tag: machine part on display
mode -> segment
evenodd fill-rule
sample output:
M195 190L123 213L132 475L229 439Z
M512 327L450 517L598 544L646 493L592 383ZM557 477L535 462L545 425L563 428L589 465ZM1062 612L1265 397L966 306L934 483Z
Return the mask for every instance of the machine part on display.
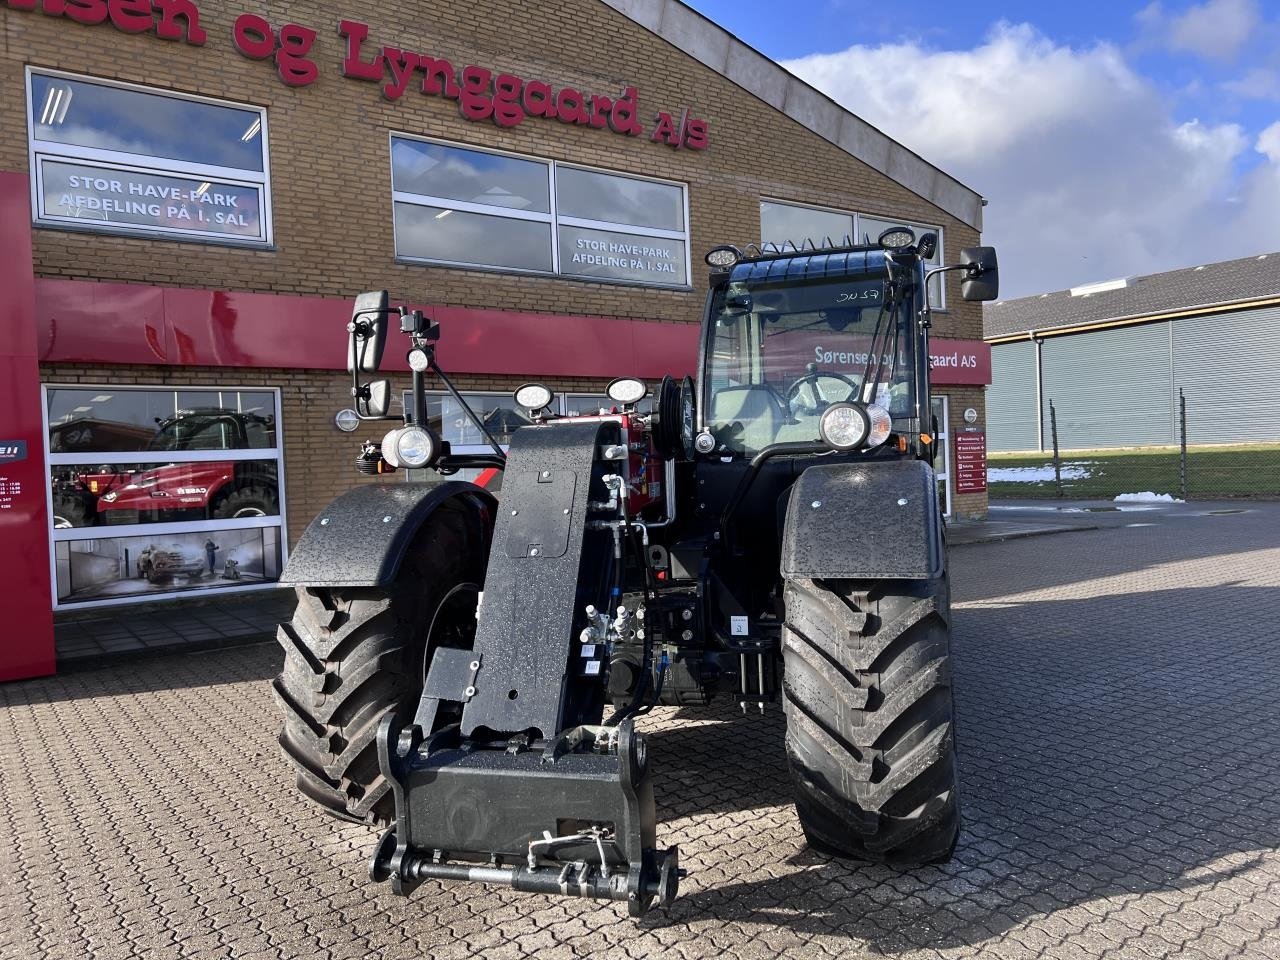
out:
M957 270L966 299L993 299L999 270L991 248L967 248L956 265L929 268L938 238L891 226L875 244L720 246L706 258L711 270L698 379L663 378L649 413L644 381L619 377L607 389L614 409L563 417L547 414L555 396L542 384L524 384L514 397L533 417L500 446L435 361L440 324L377 293L360 296L347 331L357 416L385 416L387 381L362 382L378 365L391 315L410 340L413 397L382 443L363 442L356 469L370 477L400 467L477 475L477 481L362 484L329 505L294 546L282 582L298 587L298 612L280 631L286 667L274 686L285 720L280 742L304 792L337 816L387 825L369 867L371 878L405 895L427 880L489 884L523 891L625 902L631 917L670 903L684 874L676 847L660 845L649 751L633 724L658 705L701 706L722 695L759 714L781 701L797 814L810 844L834 854L907 866L947 859L959 830L945 547L932 460L936 449L929 383L929 277ZM424 376L436 376L493 452L455 455L429 428ZM162 545L138 560L140 576L180 576L187 556ZM54 503L74 521L75 480L58 478Z

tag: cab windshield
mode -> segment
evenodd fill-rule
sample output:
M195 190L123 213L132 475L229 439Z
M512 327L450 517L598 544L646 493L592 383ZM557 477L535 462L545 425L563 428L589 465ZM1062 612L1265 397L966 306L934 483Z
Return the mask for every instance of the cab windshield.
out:
M712 304L706 391L707 426L724 450L752 455L774 442L818 441L820 415L830 404L846 400L872 402L886 408L896 421L914 416L913 362L909 297L889 303L884 278L859 278L792 284L733 282L716 291Z

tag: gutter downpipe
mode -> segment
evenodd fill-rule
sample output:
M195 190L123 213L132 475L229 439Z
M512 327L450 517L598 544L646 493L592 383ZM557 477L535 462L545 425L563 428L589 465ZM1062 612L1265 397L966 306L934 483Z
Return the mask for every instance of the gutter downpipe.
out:
M1042 375L1042 346L1043 340L1037 337L1035 330L1029 330L1028 336L1035 348L1035 390L1037 405L1037 445L1040 452L1044 453L1044 413Z

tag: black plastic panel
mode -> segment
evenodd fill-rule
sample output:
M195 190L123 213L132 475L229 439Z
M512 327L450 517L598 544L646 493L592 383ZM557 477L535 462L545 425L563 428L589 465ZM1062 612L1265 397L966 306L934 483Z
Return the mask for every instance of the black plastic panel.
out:
M941 574L945 565L935 477L932 468L922 461L900 460L809 467L797 480L790 495L783 537L781 571L784 578L877 579L929 579Z
M610 422L555 422L521 429L513 435L505 472L502 501L495 530L474 649L482 658L475 697L463 708L462 733L468 737L481 727L500 734L536 730L548 738L559 732L575 703L584 702L573 685L591 682L569 676L570 647L576 642L575 625L582 628L585 603L605 600L598 586L611 538L607 532L588 532L585 527L597 447L617 436L617 425ZM548 553L531 545L539 541L552 546ZM603 484L598 484L597 499L604 496Z

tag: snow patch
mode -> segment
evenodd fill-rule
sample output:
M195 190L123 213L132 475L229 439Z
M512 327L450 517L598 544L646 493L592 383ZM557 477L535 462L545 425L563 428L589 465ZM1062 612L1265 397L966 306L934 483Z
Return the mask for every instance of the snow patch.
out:
M1186 501L1178 499L1169 494L1159 494L1149 491L1137 493L1124 493L1115 497L1113 502L1163 503L1182 503Z
M1054 481L1055 475L1052 464L1041 466L1005 467L988 467L988 482L1004 482L1027 483ZM1092 474L1089 468L1093 466L1093 462L1068 462L1061 465L1061 478L1065 480L1077 480L1090 478Z

